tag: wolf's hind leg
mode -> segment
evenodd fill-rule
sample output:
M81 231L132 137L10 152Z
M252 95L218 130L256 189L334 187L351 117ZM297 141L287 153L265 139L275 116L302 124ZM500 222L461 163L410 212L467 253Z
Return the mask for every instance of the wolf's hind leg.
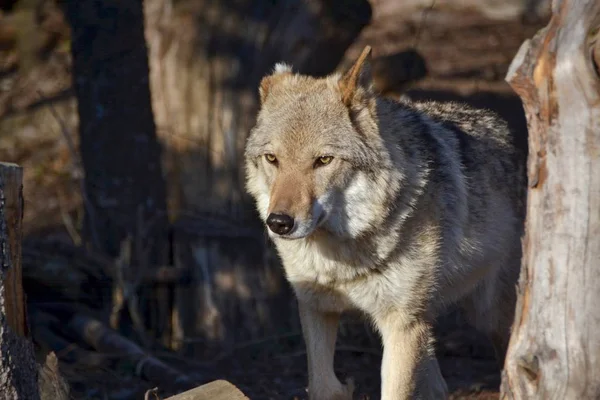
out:
M433 353L428 359L424 361L419 376L417 387L416 399L421 400L444 400L448 398L448 388L446 382L441 373L437 359Z
M494 348L496 359L498 363L500 369L504 369L504 363L509 342L510 336L510 330L506 328L506 331L498 331L490 333L489 336L491 342Z
M474 291L461 301L462 308L469 322L477 329L488 336L494 348L496 359L502 369L510 337L510 332L513 321L516 301L515 272L511 272L512 276L508 276L507 271L499 270L483 279Z
M310 400L352 400L353 385L351 381L346 385L341 384L334 372L334 357L335 345L340 313L322 312L306 304L299 302L299 309L302 329L307 351L309 387L308 392Z

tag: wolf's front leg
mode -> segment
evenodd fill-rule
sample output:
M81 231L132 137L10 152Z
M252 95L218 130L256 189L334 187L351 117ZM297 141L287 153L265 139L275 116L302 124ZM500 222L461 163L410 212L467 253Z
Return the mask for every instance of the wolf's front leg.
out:
M406 315L391 314L377 322L382 338L384 348L383 355L381 373L382 380L381 385L381 400L400 400L413 399L415 395L423 389L417 391L418 387L427 383L421 379L420 374L431 369L427 366L428 356L428 346L430 342L430 325L424 321L411 319L407 321Z
M325 313L317 310L306 304L299 302L299 309L303 334L307 350L309 386L308 392L310 400L352 400L353 384L342 385L335 375L334 368L334 357L335 345L340 314L331 312Z

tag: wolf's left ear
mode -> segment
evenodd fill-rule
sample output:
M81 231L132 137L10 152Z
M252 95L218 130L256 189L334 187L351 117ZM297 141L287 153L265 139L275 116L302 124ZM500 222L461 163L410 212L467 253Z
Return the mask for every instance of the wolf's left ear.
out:
M283 63L277 63L272 74L264 77L261 81L259 88L259 92L261 103L264 103L269 93L273 88L273 86L282 80L286 76L292 75L292 69L290 65Z
M359 57L352 67L347 71L339 81L339 85L342 95L342 100L346 106L350 106L352 101L359 92L370 92L372 89L372 75L370 63L371 55L371 48L368 44L364 49Z

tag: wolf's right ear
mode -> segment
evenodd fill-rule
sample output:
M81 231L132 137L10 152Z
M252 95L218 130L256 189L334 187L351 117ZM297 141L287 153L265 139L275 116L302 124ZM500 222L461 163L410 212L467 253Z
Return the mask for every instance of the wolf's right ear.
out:
M339 82L339 86L342 94L342 100L346 106L350 106L356 95L360 90L369 92L372 87L372 75L370 63L371 55L371 46L367 45L364 49L359 57L351 68L344 74Z
M277 63L272 74L264 77L261 81L259 88L259 92L261 104L265 101L269 93L272 89L274 85L281 81L285 76L290 76L292 73L292 68L288 64L282 63Z

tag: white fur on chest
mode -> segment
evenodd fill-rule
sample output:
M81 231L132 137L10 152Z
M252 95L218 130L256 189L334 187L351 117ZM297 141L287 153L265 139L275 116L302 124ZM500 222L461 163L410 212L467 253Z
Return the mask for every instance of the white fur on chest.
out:
M418 277L410 271L416 266L411 264L411 260L401 259L394 260L393 265L382 265L379 258L352 241L334 246L309 240L277 240L276 242L288 279L293 286L300 301L311 303L315 307L323 311L341 312L353 309L358 309L370 315L374 315L384 312L389 308L397 308L410 307L413 289Z
M325 245L314 241L302 239L293 241L283 240L277 240L277 248L283 260L284 267L288 278L291 282L308 282L333 288L355 279L362 273L364 274L369 267L360 261L374 262L363 255L358 254L346 245L334 247Z

